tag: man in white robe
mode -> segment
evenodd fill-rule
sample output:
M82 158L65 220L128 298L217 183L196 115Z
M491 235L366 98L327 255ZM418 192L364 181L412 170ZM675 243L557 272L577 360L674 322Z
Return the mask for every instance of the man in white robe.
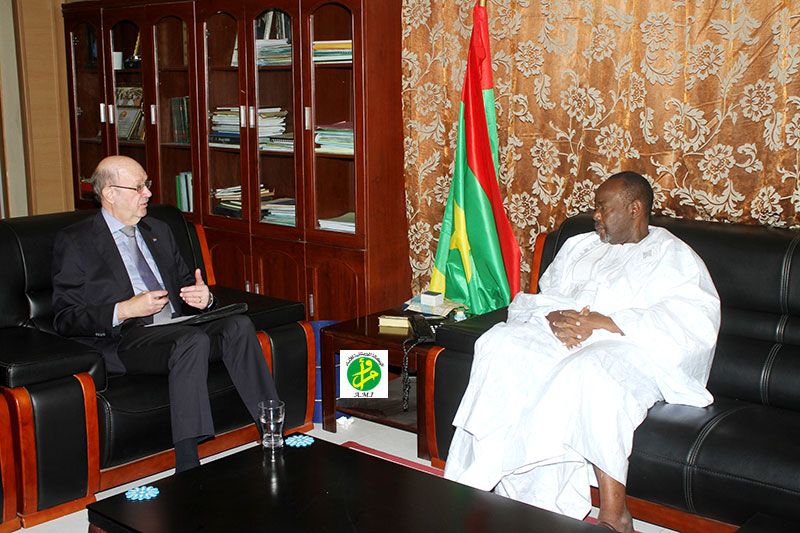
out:
M632 532L632 518L625 502L625 484L634 431L657 400L702 407L714 401L706 387L720 322L719 298L704 263L687 245L663 228L648 226L653 194L649 183L637 173L625 172L610 177L596 190L595 231L568 239L540 281L540 295L518 294L508 309L508 321L494 326L476 342L470 381L453 422L456 429L447 460L445 477L579 519L590 511L590 483L599 485L601 502L598 524L617 531Z

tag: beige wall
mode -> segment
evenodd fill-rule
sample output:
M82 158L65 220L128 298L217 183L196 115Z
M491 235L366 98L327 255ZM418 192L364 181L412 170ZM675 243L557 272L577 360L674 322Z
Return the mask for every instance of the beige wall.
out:
M4 143L2 150L4 176L2 177L6 186L3 191L8 208L7 216L20 216L28 213L28 203L21 109L20 105L19 82L17 68L17 61L12 0L0 0L0 96L3 122L2 127Z
M73 209L71 174L71 162L66 81L66 59L61 0L12 0L15 4L17 30L23 135L28 181L28 207L31 214L55 212Z

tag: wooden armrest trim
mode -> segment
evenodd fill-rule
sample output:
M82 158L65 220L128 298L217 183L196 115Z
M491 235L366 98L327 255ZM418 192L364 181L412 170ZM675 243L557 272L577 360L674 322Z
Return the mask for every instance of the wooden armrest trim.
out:
M273 364L273 359L271 342L268 335L263 331L257 331L256 334L261 346L262 352L267 363L270 371L272 374Z
M213 264L208 246L204 229L202 225L197 222L194 223L198 238L205 267L207 278L207 284L211 286L216 284L215 276L213 268Z
M87 466L88 466L87 485L87 495L92 495L100 490L99 427L97 409L96 388L93 380L88 373L81 373L74 376L78 381L82 389L86 422Z
M528 292L535 295L538 291L539 273L541 268L542 258L546 238L549 233L540 233L536 239L534 247L534 254L532 259L530 284Z
M14 453L18 460L16 473L17 481L17 505L19 514L29 514L37 511L38 503L38 485L36 448L30 395L25 387L17 387L12 389L5 388L4 393L8 402L11 417L14 448ZM23 455L22 450L28 451Z
M315 338L312 325L308 322L304 321L297 322L303 329L305 333L307 344L307 360L308 364L307 371L307 386L305 424L311 424L313 428L313 415L315 403L316 381L316 347Z
M732 533L738 530L739 526L729 524L676 509L630 496L626 496L626 501L633 518L685 533ZM592 486L591 491L592 506L599 507L600 503L599 490Z
M0 473L2 476L3 496L4 500L3 509L3 514L0 518L0 523L4 523L16 518L17 510L17 505L16 474L15 469L11 421L7 402L4 397L0 402L0 428L3 428L0 434ZM4 430L8 427L8 431Z
M435 366L438 356L445 348L434 345L427 353L425 364L425 376L426 382L424 394L425 394L425 407L426 411L425 415L428 445L428 449L432 462L435 460L441 461L438 450L436 438L436 431L434 401Z

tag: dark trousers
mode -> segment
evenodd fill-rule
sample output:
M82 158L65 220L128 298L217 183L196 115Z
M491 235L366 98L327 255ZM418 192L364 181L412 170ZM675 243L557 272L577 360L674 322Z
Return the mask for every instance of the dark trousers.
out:
M168 375L173 443L189 438L201 438L215 435L211 411L207 383L209 361L223 361L235 387L254 421L258 420L258 401L278 398L275 386L264 357L251 320L241 314L193 326L169 325L150 327L134 327L124 330L118 352L128 374L155 374Z

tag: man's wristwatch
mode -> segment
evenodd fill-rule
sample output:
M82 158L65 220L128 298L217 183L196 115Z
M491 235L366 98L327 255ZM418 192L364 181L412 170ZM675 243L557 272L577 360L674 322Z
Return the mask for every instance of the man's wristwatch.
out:
M205 309L208 310L209 308L210 310L213 305L215 301L213 294L214 293L209 292L209 300L207 305Z

